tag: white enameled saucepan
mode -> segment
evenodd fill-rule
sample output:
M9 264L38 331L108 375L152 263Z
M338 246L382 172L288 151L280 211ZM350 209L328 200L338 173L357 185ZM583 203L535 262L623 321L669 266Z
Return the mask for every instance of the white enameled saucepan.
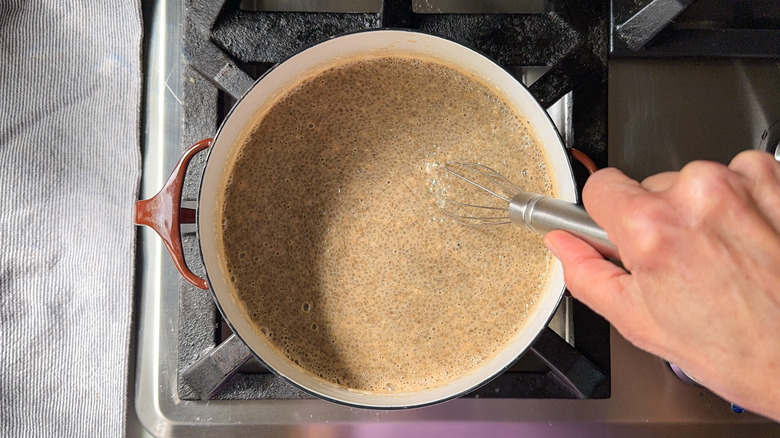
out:
M469 48L445 39L413 31L378 29L339 36L305 49L276 66L259 79L237 103L222 124L214 138L201 141L186 152L163 189L152 199L137 202L135 223L152 226L162 238L181 274L193 284L201 288L210 288L224 317L232 329L265 365L294 384L321 398L348 405L375 408L404 408L428 405L455 398L487 382L507 368L529 348L553 315L564 291L563 271L559 262L555 260L548 275L546 291L540 296L524 327L505 348L474 372L436 388L401 394L377 394L358 391L328 383L305 372L268 345L233 298L221 267L217 238L220 184L224 181L230 158L240 139L256 118L256 114L303 78L337 60L373 53L417 54L438 59L474 74L499 90L529 123L546 152L555 191L561 199L576 203L577 193L568 155L553 123L544 109L526 88L499 65ZM183 219L180 201L183 176L189 161L197 152L209 148L199 196L196 223L207 279L199 278L188 269L183 258L179 227Z

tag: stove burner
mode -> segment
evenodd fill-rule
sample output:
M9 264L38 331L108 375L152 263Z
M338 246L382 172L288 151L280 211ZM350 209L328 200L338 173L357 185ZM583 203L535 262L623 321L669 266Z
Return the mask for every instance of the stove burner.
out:
M344 32L381 27L406 27L451 39L483 53L513 71L522 66L546 66L549 70L531 85L530 90L547 108L571 92L571 129L576 135L568 136L569 144L589 154L601 166L606 165L606 92L604 82L606 67L606 10L578 2L554 2L547 14L468 14L414 13L411 0L385 0L376 12L275 12L246 10L231 2L224 4L202 0L192 0L184 4L183 49L184 59L182 108L184 112L183 136L185 143L213 134L218 124L236 101L265 70L305 47ZM183 400L208 399L307 398L312 397L265 369L221 321L210 295L182 283L179 288L178 395ZM609 329L607 323L584 306L571 299L576 349L550 329L545 330L531 350L506 372L485 386L466 396L477 398L604 398L609 396ZM183 233L187 264L196 272L202 271L195 238L191 233ZM185 181L184 200L197 198L199 166L193 164ZM254 2L242 2L243 7L252 7Z

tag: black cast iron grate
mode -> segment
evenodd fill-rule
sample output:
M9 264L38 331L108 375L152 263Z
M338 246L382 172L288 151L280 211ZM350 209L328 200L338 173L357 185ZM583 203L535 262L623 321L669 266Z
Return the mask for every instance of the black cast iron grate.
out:
M413 12L411 0L385 0L376 13L266 12L242 10L237 1L188 0L183 7L182 126L182 148L212 134L238 97L269 67L305 47L344 32L381 27L411 28L451 39L485 54L508 68L522 66L546 66L550 69L529 88L545 107L571 92L573 96L571 146L588 153L600 167L606 165L606 67L608 7L597 1L552 1L544 14L420 14ZM248 355L247 347L229 333L208 291L199 291L182 280L179 289L178 351L178 394L180 399L282 399L311 397L268 371ZM603 319L574 300L573 315L576 349L548 328L517 364L488 384L465 397L484 398L600 398L609 397L609 326ZM185 181L184 202L196 199L203 160L193 160ZM186 260L195 273L204 274L194 234L183 232ZM584 169L576 169L580 182L584 177Z
M780 57L780 3L772 1L762 2L753 2L742 0L674 0L611 0L610 55L616 57L725 57L774 58Z

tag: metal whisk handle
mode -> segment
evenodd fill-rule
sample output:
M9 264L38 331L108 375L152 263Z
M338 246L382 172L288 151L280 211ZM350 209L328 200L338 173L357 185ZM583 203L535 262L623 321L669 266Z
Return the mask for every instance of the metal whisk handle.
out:
M564 230L582 239L599 251L604 256L615 260L619 260L617 248L608 238L606 232L593 221L583 208L575 204L560 200L536 194L521 192L512 199L508 208L508 214L511 221L514 225L526 227L530 230L543 235L552 230Z

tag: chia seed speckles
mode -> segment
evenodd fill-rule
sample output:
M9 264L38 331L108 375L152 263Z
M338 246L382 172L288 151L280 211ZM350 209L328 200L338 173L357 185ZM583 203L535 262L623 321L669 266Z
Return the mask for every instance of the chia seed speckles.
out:
M435 387L464 376L500 351L523 328L525 315L543 289L552 259L539 236L515 227L475 228L457 225L440 213L433 192L447 181L436 180L436 164L448 161L474 161L500 165L500 172L529 191L554 196L543 151L520 115L498 93L472 76L434 60L391 55L347 60L297 85L270 108L242 143L224 191L218 240L232 279L232 290L249 315L253 315L257 333L300 368L333 384L364 391L402 393Z

